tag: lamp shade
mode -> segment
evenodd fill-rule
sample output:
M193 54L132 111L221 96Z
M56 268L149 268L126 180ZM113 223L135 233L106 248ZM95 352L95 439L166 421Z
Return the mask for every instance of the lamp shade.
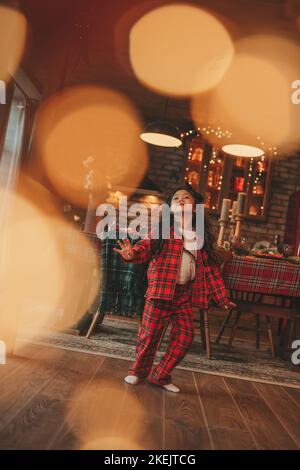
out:
M143 131L140 136L142 140L150 144L155 145L166 147L179 147L182 143L180 136L179 130L175 127L171 125L164 121L155 121L148 124Z
M228 154L234 156L240 157L251 158L263 156L265 152L260 148L252 146L239 144L230 144L228 145L224 145L222 148L223 151Z

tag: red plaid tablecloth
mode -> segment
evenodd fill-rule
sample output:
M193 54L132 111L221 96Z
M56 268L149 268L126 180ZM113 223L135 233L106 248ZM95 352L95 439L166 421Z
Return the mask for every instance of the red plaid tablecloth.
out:
M300 266L283 260L277 260L261 258L234 256L231 260L224 264L222 272L223 278L227 289L233 289L241 291L260 293L267 295L276 295L292 297L300 297Z

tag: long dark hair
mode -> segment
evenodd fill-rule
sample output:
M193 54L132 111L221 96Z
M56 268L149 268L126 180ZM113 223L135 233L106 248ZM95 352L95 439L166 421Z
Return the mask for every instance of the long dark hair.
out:
M212 233L211 224L209 220L205 214L204 217L204 243L203 248L206 252L208 256L210 263L214 264L218 264L218 259L215 252L214 245L215 241L214 237ZM204 199L202 195L198 192L194 190L192 186L188 183L184 183L183 185L177 188L166 198L165 203L170 207L174 195L177 191L182 190L188 191L194 200L195 204L200 204L204 203ZM159 238L153 243L152 250L152 255L158 255L161 251L164 243L164 239L162 237L162 217L160 217L159 224ZM171 212L170 217L170 222L171 226L174 225L174 216ZM195 215L193 215L193 225L195 225Z

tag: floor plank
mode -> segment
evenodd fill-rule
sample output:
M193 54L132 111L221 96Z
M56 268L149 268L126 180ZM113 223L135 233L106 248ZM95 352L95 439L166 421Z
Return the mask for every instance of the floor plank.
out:
M45 346L36 346L31 344L27 344L19 350L18 348L18 353L11 355L7 357L6 364L0 366L0 383L3 381L8 379L11 374L15 375L28 364L29 364L32 359L38 358L42 351L46 351L49 349Z
M195 374L198 391L204 406L205 413L215 449L221 449L226 450L233 449L238 450L253 449L257 449L255 441L245 423L244 423L232 397L222 377L202 374Z
M125 369L127 370L128 362L105 357L101 366L95 373L86 386L74 399L66 416L64 424L52 441L48 446L49 449L74 449L74 435L77 440L76 446L80 448L85 446L90 442L103 439L107 436L119 438L119 433L117 430L117 422L119 418L126 390L125 384L123 380Z
M0 382L0 397L1 395L0 410L1 419L0 424L0 433L24 407L46 385L53 380L53 378L68 360L68 354L60 349L42 349L37 360L33 359L26 361L22 368L17 370L17 372L9 375L7 379Z
M164 405L164 396L160 387L154 387L147 381L143 381L136 386L133 386L126 384L127 393L126 393L120 418L120 427L127 431L126 422L130 422L131 409L133 411L133 415L136 416L140 424L145 423L139 426L139 433L137 440L140 445L143 449L163 449L164 438L163 433Z
M176 394L162 390L165 395L165 449L171 450L172 449L184 450L189 449L197 450L206 449L211 449L211 445L210 438L203 413L199 402L199 398L194 381L192 372L181 370L174 370L172 375L174 383L181 389L181 393Z
M0 449L62 449L101 448L162 450L231 449L254 449L256 442L259 449L297 449L300 444L299 416L300 408L300 390L233 379L176 369L173 373L173 380L181 389L181 393L173 394L150 384L146 381L136 386L125 384L124 378L131 363L124 360L55 349L54 348L27 349L26 357L14 356L6 366L0 367Z
M125 436L128 441L137 444L135 448L147 450L163 450L163 422L162 418L156 415L152 415L148 412L132 413L130 407L128 410L122 409L117 423L117 431L115 430L115 435L120 436L120 439Z
M4 428L0 434L0 448L32 449L36 450L45 448L45 444L64 424L66 410L70 407L73 391L79 392L103 362L103 358L96 356L92 357L78 353L74 353L62 352L66 358L66 362L61 365L61 361L57 364L58 370L56 374L53 368L53 374L50 381L45 384L19 412L15 418ZM54 356L51 361L55 362ZM46 359L51 359L48 355Z
M296 405L294 401L285 392L283 388L279 386L271 386L266 384L262 384L256 383L255 387L259 392L274 414L298 446L300 449L300 407ZM286 410L289 410L287 415Z
M251 382L235 379L230 379L226 378L225 380L243 416L244 422L246 422L260 448L264 450L270 450L274 449L278 450L297 449L297 445L274 415L271 410L262 398Z
M291 397L296 404L300 407L300 389L297 389L288 387L284 387L285 392Z
M160 387L155 387L150 384L146 381L141 382L138 386L133 386L126 384L127 393L124 401L123 408L127 409L130 399L134 398L144 410L147 410L147 413L158 417L162 419L163 415L163 396L162 391Z
M131 362L123 360L119 360L117 365L115 359L110 358L106 358L105 362L101 371L103 376L112 379L112 373L118 386L124 389L124 393L120 411L116 420L113 430L113 434L121 441L123 436L126 436L126 440L135 444L142 449L162 449L163 438L162 431L163 409L163 396L160 389L151 386L145 381L136 386L129 385L124 382L124 378L128 373Z

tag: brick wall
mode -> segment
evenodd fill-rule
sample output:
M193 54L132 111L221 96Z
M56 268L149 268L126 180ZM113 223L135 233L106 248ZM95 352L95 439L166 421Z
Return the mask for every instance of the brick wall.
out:
M242 226L242 236L245 236L251 245L256 241L263 240L267 240L272 241L277 232L282 238L284 234L289 196L300 188L300 152L297 156L291 157L279 160L274 163L272 175L268 213L266 222L252 221L251 222L245 221ZM186 154L185 150L151 147L149 151L150 155L150 165L148 171L148 175L161 190L164 195L169 193L177 187L183 180ZM211 219L216 234L218 229L217 218L212 215Z
M149 147L150 165L149 164L148 175L152 180L161 190L164 195L166 195L173 191L184 179L184 169L186 157L186 151L179 149L171 149L160 147Z

